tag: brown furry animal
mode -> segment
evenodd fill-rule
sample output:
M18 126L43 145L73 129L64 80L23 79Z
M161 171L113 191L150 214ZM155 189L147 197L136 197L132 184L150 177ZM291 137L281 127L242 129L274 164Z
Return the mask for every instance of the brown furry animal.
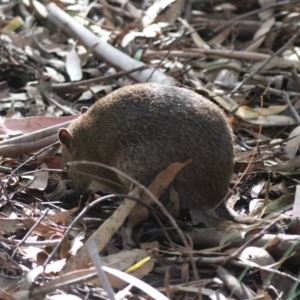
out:
M189 208L193 220L196 224L199 218L209 210L218 206L215 211L220 217L242 223L254 223L253 218L236 215L234 211L227 208L224 202L217 206L227 194L233 167L233 135L231 127L224 113L213 103L192 91L182 88L151 83L145 83L128 86L121 88L98 101L86 112L71 123L68 129L61 129L58 135L66 162L75 161L84 161L99 162L117 168L146 186L152 182L158 173L174 162L183 162L192 157L193 162L182 169L173 182L173 187L179 195L181 206ZM127 192L131 183L127 180L111 171L94 166L84 164L76 167L77 170L98 176L104 180L99 180L104 191ZM70 171L70 177L77 189L83 193L87 191L94 179L87 176Z

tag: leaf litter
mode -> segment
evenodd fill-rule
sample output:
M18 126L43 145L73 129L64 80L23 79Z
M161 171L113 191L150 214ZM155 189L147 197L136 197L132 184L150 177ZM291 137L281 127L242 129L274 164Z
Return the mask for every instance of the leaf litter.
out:
M58 1L51 3L24 0L19 2L0 2L2 17L0 47L1 51L0 90L0 163L1 183L0 258L1 264L0 299L58 299L63 296L72 299L143 299L148 296L157 299L197 298L202 299L245 299L257 297L261 299L300 299L299 276L300 249L299 196L300 155L299 148L299 111L300 107L299 54L300 35L297 21L299 17L298 1L211 2L207 1L116 1L82 2ZM156 203L157 208L149 210L133 201L142 197L143 191L138 186L126 197L101 196L92 193L87 199L74 199L59 149L52 146L57 140L56 131L76 118L82 107L88 107L105 95L121 86L149 80L167 84L180 83L194 89L222 107L231 120L235 135L235 169L231 184L234 194L231 198L238 213L262 216L267 222L249 226L222 221L216 228L193 227L189 218L175 220ZM150 191L158 198L179 170L171 166L156 176ZM131 211L133 216L147 219L134 228L136 220L129 217L128 228L123 222ZM178 208L176 191L171 191L175 212ZM96 248L91 246L90 240L96 243ZM150 212L155 218L146 218Z

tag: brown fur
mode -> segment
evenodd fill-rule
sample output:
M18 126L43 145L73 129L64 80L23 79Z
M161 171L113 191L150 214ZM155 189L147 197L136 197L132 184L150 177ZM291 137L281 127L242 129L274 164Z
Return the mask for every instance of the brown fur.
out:
M99 162L112 166L131 176L147 187L158 173L174 162L183 162L190 158L194 159L192 163L184 168L176 177L173 183L174 188L178 192L181 204L189 208L195 222L196 216L218 205L227 194L233 167L233 136L231 127L224 113L214 104L205 98L187 89L150 83L128 86L121 88L98 101L85 113L71 123L68 129L70 134L64 129L59 132L59 138L63 147L63 154L66 161L80 161L84 160ZM125 189L118 188L113 184L105 184L110 190L128 192L129 182L110 171L90 166L80 166L79 170L102 177L121 184ZM216 211L221 217L240 222L253 223L249 218L236 215L221 204ZM71 172L70 177L76 186L84 193L89 187L93 179Z

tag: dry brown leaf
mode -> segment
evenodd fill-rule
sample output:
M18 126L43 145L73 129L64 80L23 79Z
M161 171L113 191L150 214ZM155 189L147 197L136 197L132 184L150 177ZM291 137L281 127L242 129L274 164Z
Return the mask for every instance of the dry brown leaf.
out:
M259 295L259 297L263 297L260 299L265 300L271 300L273 299L271 295L263 289L258 288L257 291L257 295Z
M182 263L181 270L181 283L186 284L189 282L189 272L190 268L188 263L184 263L183 265Z
M56 224L65 224L67 219L74 213L78 211L78 207L75 207L75 208L61 212L58 213L54 215L50 216L47 217L47 219L55 223Z
M173 186L171 186L170 191L170 204L169 202L166 206L166 208L171 215L175 218L179 215L180 209L180 202L179 195L176 191Z
M144 27L145 27L152 23L161 11L167 7L169 5L175 1L176 0L172 0L158 1L156 0L147 10L144 15L142 19L143 28Z
M236 113L236 115L244 119L260 118L258 117L263 116L275 115L280 113L287 109L288 105L273 105L267 108L253 108L245 106L240 106L240 107Z
M261 116L260 118L256 119L246 119L247 122L254 125L260 125L265 127L276 126L287 126L294 125L296 124L296 120L293 118L288 116L278 115L270 115L268 116Z
M95 270L94 268L91 268L87 269L77 270L70 273L63 275L58 276L60 277L55 278L50 281L45 283L44 285L39 288L44 289L49 289L53 288L54 291L55 289L55 287L62 284L70 282L70 280L75 280L83 276L85 276L90 275L90 274L95 272ZM38 290L40 289L35 289Z
M58 233L63 234L63 230L46 225L47 224L40 223L35 227L34 232L39 235L44 236L50 232ZM36 225L36 220L29 218L25 219L20 220L26 225L26 227L29 229Z
M171 4L169 8L167 8L165 13L157 18L159 21L163 21L169 23L169 24L173 24L180 15L185 6L185 0L177 0ZM199 36L197 33L197 32L195 33ZM156 21L158 21L157 19Z
M287 142L285 147L286 155L290 159L295 157L300 145L300 126L297 126L297 127L293 129L289 135L289 139Z
M295 217L296 217L300 218L300 185L297 185L296 188L295 198L293 206L292 216Z
M132 272L129 273L129 274L138 278L141 278L148 274L153 270L155 263L154 261L150 261L145 263L144 264Z
M103 9L102 9L104 17L105 17L105 21L106 25L113 27L115 27L115 25L113 21L114 20L115 20L113 12L108 8L108 4L106 0L100 0L100 4L101 2L103 5Z
M189 159L182 163L176 162L169 165L166 169L162 171L155 177L154 181L150 184L148 188L151 193L158 199L168 187L170 184L181 170L183 168L187 165L191 163L192 163L193 159ZM145 194L143 196L143 202L149 204L153 202L149 195Z
M273 16L274 12L274 8L270 8L270 9L265 10L261 12L258 14L261 20L266 20ZM264 7L269 5L277 3L276 2L276 0L258 0L258 4L259 3L261 7Z
M201 38L197 32L186 20L179 18L180 22L191 32L191 36L195 45L202 49L210 49L210 46Z
M68 239L64 239L64 240L61 245L60 252L59 250L59 255L60 259L68 259L70 256L70 243Z
M274 259L265 249L256 247L247 247L239 254L239 258L243 261L250 261L261 266L270 268L276 265L276 261ZM272 285L282 291L283 291L284 295L283 299L288 299L286 298L290 290L293 283L289 278L284 277L277 274L273 274L270 277L270 273L266 270L260 270L260 275L263 282L263 286L267 286L271 282Z
M152 242L148 242L142 243L140 244L140 248L144 250L156 250L160 249L160 245L158 241L154 241Z
M28 300L30 299L29 294L30 294L29 290L21 290L23 291L19 291L15 293L13 293L10 295L14 298L12 299L21 300ZM11 299L9 298L3 298L6 299Z
M169 186L181 169L192 162L192 158L183 163L178 163L178 162L170 164L167 168L159 173L154 180L148 187L149 190L158 200L164 192ZM147 218L149 213L147 208L141 204L137 204L132 210L128 217L127 226L129 235L133 227L141 222ZM143 194L142 202L148 205L153 205L153 201L147 194Z
M19 272L21 271L21 270L20 266L15 263L10 257L4 250L1 250L0 253L0 258L1 272L4 275L8 276L8 275L17 277Z
M6 117L7 119L8 117L8 119L13 117L15 110L15 99L12 99L11 104L7 112Z
M44 163L43 163L37 168L37 171L37 172L34 173L32 177L33 177L33 181L29 186L28 184L27 188L32 189L45 190L48 184L48 181L49 171L38 171L38 170L45 169L47 169L47 165Z
M283 58L278 56L276 56L265 66L264 66L263 70L280 69L295 68L299 69L300 65L300 63L298 60L288 59ZM252 68L257 68L258 65L259 67L259 63L253 65Z
M54 157L47 157L43 158L43 162L46 164L47 168L52 169L56 169L61 170L65 169L65 164L63 160L59 157L58 157L52 156ZM59 177L60 179L60 176Z
M0 230L6 233L12 233L18 230L19 229L24 229L25 227L23 223L23 222L25 219L8 219L1 218L0 225Z
M261 24L261 26L255 34L253 38L254 42L245 49L245 51L249 52L257 50L261 45L264 41L266 37L266 35L270 30L275 23L275 17L271 17L265 21Z
M134 249L129 251L122 251L117 254L112 255L102 258L102 261L105 266L113 267L114 269L122 271L126 270L136 262L144 258L149 254L143 250L138 249ZM152 270L154 266L154 262L146 262L135 270L129 273L133 276L140 278L148 273ZM124 288L127 284L126 282L119 278L110 274L107 274L110 284L114 287L119 289ZM97 279L90 282L96 285L102 286L101 280Z
M47 296L47 300L82 300L82 297L76 296L77 295L62 293L64 294L58 295L53 295Z
M228 28L226 28L220 32L220 33L215 36L209 41L206 43L209 45L218 45L216 46L222 45L222 44L228 37L232 31L232 28L230 27Z
M9 293L0 288L0 298L4 300L17 300L21 299L19 298L14 297L19 295L12 295ZM29 292L28 290L27 293L25 292L27 295L28 297ZM27 299L26 300L29 298L27 297Z
M108 273L118 277L123 280L133 285L138 288L151 297L156 300L168 300L168 298L162 294L157 290L151 286L135 277L131 275L112 268L104 266L103 269Z

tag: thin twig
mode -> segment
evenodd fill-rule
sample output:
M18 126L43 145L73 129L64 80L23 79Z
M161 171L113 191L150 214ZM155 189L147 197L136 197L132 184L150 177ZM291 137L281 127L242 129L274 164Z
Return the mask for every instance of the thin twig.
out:
M268 5L262 7L258 9L253 10L244 14L237 16L230 21L225 25L220 26L213 30L214 33L218 33L218 32L227 28L234 24L236 22L240 20L242 20L250 16L258 14L269 9L281 6L293 4L296 5L299 1L292 1L289 0L285 1L281 1L276 3L272 3Z
M278 56L287 48L297 39L300 34L300 31L298 27L297 31L287 43L279 49L272 55L269 57L256 68L246 77L245 76L244 80L237 85L236 86L230 93L229 96L230 96L236 92L250 79L261 70L273 59L277 56Z
M20 247L23 243L31 234L35 229L42 221L46 216L48 213L49 209L47 208L45 211L40 217L34 225L35 226L32 226L21 241L17 244L15 249L12 255L11 256L12 259L16 253L17 249L18 251L18 247Z
M109 281L103 269L103 264L97 250L97 246L95 241L96 240L92 239L91 240L87 242L87 248L89 252L92 261L96 269L99 278L103 287L106 292L109 299L111 300L115 300L115 294Z
M298 124L300 124L300 119L299 114L295 108L292 104L290 100L289 94L287 92L283 92L284 98L290 109L292 113Z

